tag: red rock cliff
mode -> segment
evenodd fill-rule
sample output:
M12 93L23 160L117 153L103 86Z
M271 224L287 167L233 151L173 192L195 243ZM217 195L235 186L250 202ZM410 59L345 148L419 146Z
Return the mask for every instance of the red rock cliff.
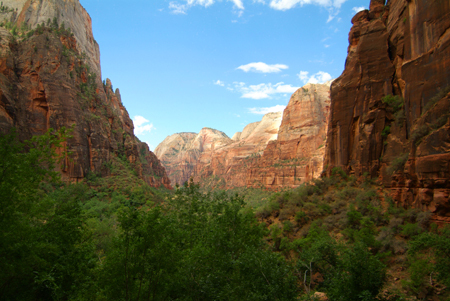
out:
M108 175L109 171L106 167L112 156L124 156L131 162L139 175L151 185L157 187L163 185L169 188L170 184L164 169L155 156L133 135L134 126L126 110L122 104L119 91L112 92L110 80L103 85L96 71L98 58L90 27L90 18L77 1L44 0L40 1L15 1L14 5L24 5L8 17L19 22L30 22L24 32L20 32L14 37L6 28L0 28L0 132L7 132L13 127L17 127L20 138L25 139L44 133L50 128L73 127L73 138L68 140L65 148L73 154L60 167L63 177L68 180L77 181L85 177L90 172ZM55 25L36 26L34 31L28 30L35 25L32 20L42 20L35 9L39 12L50 12L44 17L63 14L68 18L75 13L74 20L84 20L84 37L87 41L80 39L81 45L76 36L67 30L68 25L62 29L62 23ZM89 44L93 47L87 55L82 53L90 48ZM73 11L66 15L64 8ZM27 19L19 16L35 16Z
M331 113L325 164L328 164L328 174L334 166L342 167L352 174L359 176L366 172L373 177L378 177L386 187L391 187L393 197L399 204L430 210L442 216L449 214L450 174L449 100L450 72L450 1L410 0L390 0L386 5L384 0L371 0L370 9L358 13L352 20L353 26L350 32L348 53L344 73L331 85ZM394 98L387 95L398 96Z
M287 187L296 187L302 183L309 181L320 176L323 168L323 161L330 106L329 83L325 84L308 84L296 91L292 96L283 114L282 122L278 132L278 138L268 144L262 156L254 159L248 172L246 186L251 187L263 187L271 189L277 189Z
M242 131L237 133L230 139L221 132L205 128L197 135L190 133L175 134L166 138L156 149L156 153L168 171L172 182L182 183L192 177L195 182L222 188L247 187L278 189L286 187L296 187L302 183L318 177L322 171L330 104L329 88L329 84L308 84L301 88L293 94L284 112L266 114L261 121L249 124Z

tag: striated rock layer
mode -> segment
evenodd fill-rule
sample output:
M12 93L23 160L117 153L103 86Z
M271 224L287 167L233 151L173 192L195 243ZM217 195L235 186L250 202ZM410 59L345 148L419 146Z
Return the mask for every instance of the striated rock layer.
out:
M270 141L262 156L255 159L248 172L246 186L251 187L263 187L271 189L277 189L287 187L296 187L302 183L319 177L323 169L323 163L330 106L330 83L324 84L308 84L296 91L292 96L283 114L282 122L278 132L278 139Z
M386 6L384 0L371 0L370 10L361 11L352 18L353 26L349 35L348 55L344 72L331 86L331 113L325 162L328 166L327 174L336 165L357 176L367 173L373 177L378 177L384 186L391 188L392 196L397 203L406 207L410 206L432 211L444 219L450 215L449 201L450 189L449 109L450 63L450 1L406 0L390 0ZM404 106L397 106L382 101L389 95L398 95Z
M198 134L194 133L179 133L169 136L155 148L155 155L159 158L166 169L169 178L173 184L182 184L187 181L193 176L202 153L209 153L215 149L215 147L220 147L231 142L231 141L225 133L209 128L203 128Z
M265 114L261 121L247 125L241 133L239 139L221 147L216 147L207 152L202 153L195 170L194 179L195 182L201 182L212 177L218 182L220 187L229 188L247 186L248 177L248 172L254 160L260 156L269 142L276 139L279 127L281 123L281 112Z
M197 182L222 188L245 187L263 187L271 189L279 189L285 187L295 187L304 182L318 177L322 171L330 104L329 88L330 83L325 84L308 84L301 88L293 94L284 112L266 114L260 122L251 123L244 128L242 132L236 132L231 140L221 132L205 128L197 135L190 133L179 133L168 137L156 148L155 153L166 168L172 182L182 184L191 177Z
M154 154L150 152L146 144L139 141L133 134L134 126L125 108L122 104L119 89L113 93L109 79L103 85L100 80L100 71L98 47L92 37L90 18L77 0L57 0L19 1L3 1L3 5L10 5L18 10L14 12L0 13L0 18L9 18L13 21L28 22L28 29L53 16L64 16L65 30L62 25L39 27L34 32L22 33L14 38L10 32L4 28L0 28L0 132L5 133L15 126L21 139L27 139L34 135L45 133L48 129L73 128L72 137L64 147L73 154L59 166L64 179L77 182L90 172L108 175L110 171L107 167L112 156L121 156L131 162L140 177L154 187L164 186L170 189L170 182L163 167ZM72 29L73 35L67 30L68 24L79 24Z

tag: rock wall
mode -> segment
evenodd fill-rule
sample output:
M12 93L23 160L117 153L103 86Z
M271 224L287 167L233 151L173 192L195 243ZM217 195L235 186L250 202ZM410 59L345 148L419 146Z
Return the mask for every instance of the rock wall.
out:
M76 46L77 50L80 54L86 52L87 62L91 67L92 71L96 73L100 84L101 78L100 55L99 46L94 38L92 30L92 21L89 15L79 2L78 0L3 0L3 5L14 11L7 10L0 13L0 21L9 21L15 23L17 27L21 27L23 23L33 29L42 24L52 23L55 17L59 26L64 23L64 28L70 28L77 42Z
M198 135L191 133L180 133L167 137L154 151L168 171L169 176L172 182L182 184L191 177L197 182L210 186L224 188L245 187L266 188L275 190L286 187L295 187L306 181L319 177L323 169L323 163L330 106L330 83L324 84L308 84L296 91L292 96L288 105L283 113L279 112L266 114L261 121L249 124L240 132L235 133L231 140L222 132L204 128Z
M220 147L231 142L228 136L223 132L209 128L203 128L198 134L194 133L177 133L167 137L167 138L156 147L155 152L156 156L159 158L166 169L169 177L172 183L182 185L192 177L193 177L201 156L204 152L205 154L202 160L207 160L207 155L217 147Z
M370 9L357 13L352 20L353 26L349 35L348 55L344 72L331 86L331 113L325 162L329 174L334 166L338 166L357 176L367 173L391 189L394 200L405 207L413 206L434 212L443 217L450 213L448 197L450 193L449 117L448 89L450 83L450 1L410 0L391 0L386 4L384 0L371 0ZM397 106L386 102L388 95L396 95L403 105Z
M235 141L230 141L227 145L217 146L208 151L202 153L196 166L194 177L195 182L209 181L212 180L221 188L227 188L242 187L247 185L247 176L252 163L260 156L265 149L269 141L275 140L281 123L281 112L265 114L261 121L247 125L241 133L240 137Z
M164 169L153 154L133 135L134 125L122 103L119 90L113 92L109 80L103 85L99 79L99 75L92 66L96 65L97 55L95 51L87 55L82 55L83 47L88 48L90 43L83 45L78 42L77 35L72 35L66 30L60 30L60 24L58 29L45 26L37 29L33 32L27 31L13 37L9 30L0 27L0 132L7 132L13 127L17 128L20 139L28 139L33 135L39 135L51 128L56 129L73 127L72 138L67 140L66 149L73 154L64 161L60 168L63 178L75 182L82 179L90 172L108 175L110 170L106 167L112 156L124 156L132 163L139 175L151 185L157 187L163 185L170 189L170 182L165 173ZM36 14L53 15L64 14L68 24L72 21L86 20L84 36L89 40L92 35L89 16L77 1L52 1L42 0L40 1L14 1L14 5L24 2L22 9L18 6L17 13L18 17L13 14L9 18L22 20L20 16L29 15L39 21L44 17ZM73 20L70 13L66 13L62 8L74 11Z
M296 187L302 183L309 181L320 176L323 169L323 162L328 124L330 105L330 82L323 84L308 84L298 90L292 95L288 105L284 111L281 125L279 129L277 139L269 142L261 157L256 158L248 171L247 176L246 186L255 188L262 187L273 189L278 189L286 187Z

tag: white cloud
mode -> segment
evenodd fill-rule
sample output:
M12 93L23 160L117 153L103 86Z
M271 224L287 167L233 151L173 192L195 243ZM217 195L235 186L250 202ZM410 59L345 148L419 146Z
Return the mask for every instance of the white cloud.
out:
M285 111L283 110L287 107L283 105L275 105L277 106L269 107L253 108L249 108L249 112L253 114L259 114L264 115L272 112L276 112Z
M244 10L244 8L242 0L228 0L234 3L235 7L241 10Z
M173 1L169 3L169 9L175 14L186 14L187 10L192 7L195 6L199 6L208 7L214 4L217 0L181 0L179 1L184 1L184 4L180 4L179 2ZM240 10L244 10L243 0L228 0L226 1L231 2L233 3L235 8Z
M145 124L149 122L150 121L141 116L137 115L133 118L134 127L135 125L134 132L137 135L143 134L146 132L150 132L155 128L152 123L148 124Z
M348 0L271 0L270 5L271 8L278 10L283 10L283 11L294 8L298 5L302 6L306 4L313 4L328 8L334 8L332 7L339 9L343 3L347 1Z
M133 120L134 125L137 126L137 127L149 122L150 121L143 117L142 116L136 115Z
M309 72L305 71L300 71L300 73L298 75L299 79L306 83L308 79L308 76Z
M188 8L187 5L177 4L179 3L174 2L170 2L169 5L169 9L173 12L171 13L178 14L186 14L187 8Z
M326 72L320 71L310 77L308 76L309 72L305 71L300 71L300 72L298 75L299 79L303 81L304 84L309 83L316 84L320 83L321 84L326 82L332 79L331 75L330 74Z
M254 62L256 63L251 63L246 65L242 65L237 68L238 69L242 70L245 72L254 71L252 72L269 73L276 73L281 72L282 69L286 69L290 68L287 65L281 64L268 65L268 64L261 62Z
M295 92L300 87L294 87L290 85L287 85L281 82L274 85L270 83L264 83L257 85L251 85L247 87L244 83L235 83L235 89L242 94L241 98L258 99L262 99L269 98L273 95L278 94L285 94L283 93L291 94Z
M263 0L253 0L253 3L256 3L265 4L265 1Z
M223 81L217 80L217 81L213 83L216 85L218 85L223 87L225 84Z
M367 9L364 7L353 7L352 10L356 13L360 12L361 11Z

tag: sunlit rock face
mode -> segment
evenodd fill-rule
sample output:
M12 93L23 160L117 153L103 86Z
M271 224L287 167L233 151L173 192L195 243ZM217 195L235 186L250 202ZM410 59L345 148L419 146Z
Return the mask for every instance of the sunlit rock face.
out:
M323 168L323 159L325 148L330 106L330 82L323 84L308 84L296 91L291 97L289 103L283 113L282 121L278 132L277 139L269 142L262 155L254 159L248 172L246 186L251 187L264 187L270 189L277 189L285 187L296 187L302 183L309 181L320 176Z
M15 127L21 139L28 139L33 135L44 134L48 129L73 128L72 137L64 144L64 149L72 153L58 166L64 179L75 182L82 179L89 173L107 175L111 173L107 167L113 156L125 157L135 168L139 176L154 187L164 186L170 189L170 183L161 164L145 143L141 143L135 136L133 123L122 103L119 90L112 91L111 81L101 82L98 46L93 37L90 17L77 0L64 0L18 1L3 1L3 5L11 9L6 13L0 13L0 20L14 21L20 29L24 23L29 28L35 28L44 21L45 27L35 31L33 35L14 39L8 30L0 28L0 126L0 131L4 133ZM72 35L68 32L58 33L50 26L56 21L58 28L71 28Z
M450 212L449 196L450 192L450 164L448 111L450 106L448 93L443 92L450 84L450 2L419 0L414 1L398 0L390 0L386 6L383 0L371 0L370 9L357 13L352 20L353 26L349 35L348 53L344 73L331 85L331 113L325 162L328 167L327 174L336 165L359 177L364 173L376 178L386 187L391 187L392 196L397 203L406 207L414 207L430 210L443 219L447 219ZM397 95L405 100L402 108L395 110L381 99L387 95ZM429 105L436 102L434 106Z
M173 183L182 183L192 177L194 181L215 187L225 188L242 187L262 187L275 190L285 187L295 187L304 182L318 177L322 171L330 104L330 83L324 84L308 84L294 93L284 112L271 113L264 115L261 121L249 124L242 131L233 135L232 139L217 134L210 129L204 130L194 138L194 134L190 133L175 134L166 138L156 149L156 153L166 168Z
M194 174L197 165L201 157L202 153L210 153L215 147L219 147L230 143L231 141L225 133L209 128L204 128L198 133L177 133L167 137L164 141L159 144L155 150L155 153L166 169L169 177L173 184L178 183L180 185L189 180Z
M229 188L246 186L248 171L251 165L252 160L260 156L269 142L277 138L282 116L281 112L265 114L260 122L252 123L246 126L240 135L240 139L231 143L215 148L208 152L202 154L195 172L194 180L200 182L211 177L215 178L220 187L224 187Z

